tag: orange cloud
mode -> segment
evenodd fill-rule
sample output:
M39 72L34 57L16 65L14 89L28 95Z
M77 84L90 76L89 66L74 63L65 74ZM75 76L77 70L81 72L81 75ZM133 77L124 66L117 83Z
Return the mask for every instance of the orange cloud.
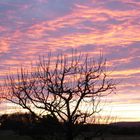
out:
M140 74L140 68L138 69L130 69L117 71L113 71L112 74L113 75L122 75L127 76L133 74Z
M26 33L29 38L34 38L39 39L43 38L45 41L45 37L47 40L45 44L48 46L52 47L52 46L57 48L61 46L62 47L66 46L71 47L75 47L83 45L87 45L91 44L98 45L115 46L122 45L127 45L140 40L139 27L139 25L133 25L132 22L140 13L138 10L128 10L127 12L121 11L113 11L99 7L100 8L94 8L86 6L80 5L75 5L76 7L77 8L73 9L72 13L63 17L61 17L51 21L45 21L38 24L36 24L29 28L27 32ZM105 26L109 29L104 30L103 28L102 30L90 27L84 26L81 22L88 20L94 23L95 22L99 22L106 21L110 18L108 17L115 19L119 21L128 20L128 22L121 23L116 25L111 24ZM79 29L87 29L90 31L87 33L78 33L80 32L74 33L70 33L66 35L64 34L57 38L50 35L49 32L59 32L59 29L64 28L69 28L73 27ZM41 40L40 43L42 42L42 46L44 44Z
M8 51L9 49L9 43L7 39L6 38L2 38L1 40L0 38L0 53L4 53Z

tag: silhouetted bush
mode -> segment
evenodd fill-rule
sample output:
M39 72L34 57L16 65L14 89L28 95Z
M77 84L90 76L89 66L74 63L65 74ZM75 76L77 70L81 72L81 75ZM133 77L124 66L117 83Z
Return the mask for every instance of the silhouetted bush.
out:
M12 114L5 114L0 117L0 121L1 125L0 128L3 129L10 130L8 129L13 130L18 133L21 134L31 135L35 135L52 134L56 132L60 132L58 131L62 129L60 129L62 124L55 118L54 118L50 115L43 116L43 117L39 119L35 118L30 114L26 113L16 113Z
M30 119L29 115L31 114L23 114L15 113L13 114L5 114L0 117L1 127L3 129L11 129L17 131L15 130L19 130L25 127L26 127L26 124L27 126L29 122L30 124Z

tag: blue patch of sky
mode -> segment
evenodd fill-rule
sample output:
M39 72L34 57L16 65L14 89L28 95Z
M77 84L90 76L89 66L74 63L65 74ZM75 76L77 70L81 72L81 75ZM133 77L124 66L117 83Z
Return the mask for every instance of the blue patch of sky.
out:
M112 1L110 2L106 2L104 6L109 9L114 10L120 10L124 11L129 10L131 5L129 5L120 1ZM131 8L132 8L132 7L131 6Z

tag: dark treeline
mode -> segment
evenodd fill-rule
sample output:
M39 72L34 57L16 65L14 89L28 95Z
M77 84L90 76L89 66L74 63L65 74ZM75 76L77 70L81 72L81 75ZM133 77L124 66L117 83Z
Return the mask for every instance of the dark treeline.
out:
M0 120L1 125L0 128L3 130L13 130L19 134L26 134L30 135L39 134L52 134L57 131L57 132L62 129L62 124L58 122L58 120L50 115L42 116L42 118L40 118L40 121L38 118L34 118L31 114L27 113L15 113L11 114L7 114L1 115Z
M60 138L61 137L62 139L66 137L65 136L67 131L67 124L60 122L55 118L50 115L45 115L40 118L41 119L35 118L31 114L27 113L14 113L12 114L5 114L0 116L0 121L1 125L0 126L0 130L11 130L20 135L27 135L33 137L33 138L39 136L56 137L56 139ZM75 137L77 137L88 138L86 137L92 138L97 136L101 136L105 131L108 126L107 125L103 125L81 124L77 124L74 129L74 133Z
M0 126L0 130L11 130L20 135L27 135L35 139L36 138L38 138L38 136L47 137L53 137L53 139L61 139L65 138L66 130L66 124L60 122L55 118L50 115L45 115L40 118L41 119L35 118L30 114L28 113L15 113L13 114L5 114L0 116L0 121L1 125ZM77 125L74 129L74 135L78 137L83 137L81 138L86 139L88 137L89 139L95 137L106 135L139 135L140 133L140 125L134 126L130 126L120 125L116 123L117 124L102 125L104 124L91 124L81 125L77 124Z

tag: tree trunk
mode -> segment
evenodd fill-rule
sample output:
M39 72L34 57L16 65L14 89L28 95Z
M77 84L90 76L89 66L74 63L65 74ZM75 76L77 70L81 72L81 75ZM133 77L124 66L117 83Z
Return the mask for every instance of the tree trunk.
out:
M71 126L73 126L71 122L68 122L66 128L67 126L66 136L66 140L73 140L73 127Z
M73 136L71 132L67 132L67 138L65 139L69 140L73 140Z

